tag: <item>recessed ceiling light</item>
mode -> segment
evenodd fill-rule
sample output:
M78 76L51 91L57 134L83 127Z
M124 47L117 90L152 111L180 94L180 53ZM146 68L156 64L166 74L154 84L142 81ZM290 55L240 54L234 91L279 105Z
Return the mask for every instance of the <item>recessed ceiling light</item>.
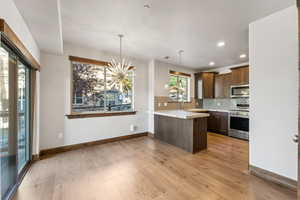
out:
M219 47L222 47L226 45L227 44L223 41L221 41L217 43L218 48Z
M145 3L144 8L147 8L148 9L152 7L148 4L146 4Z
M246 58L248 56L246 54L242 54L241 53L240 58Z
M214 66L215 64L215 62L210 62L209 64L210 66Z

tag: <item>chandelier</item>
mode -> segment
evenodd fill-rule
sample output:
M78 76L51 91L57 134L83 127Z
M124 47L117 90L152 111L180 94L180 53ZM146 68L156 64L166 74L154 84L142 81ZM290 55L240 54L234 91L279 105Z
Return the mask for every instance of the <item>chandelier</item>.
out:
M109 85L111 88L115 88L121 91L121 92L130 90L130 76L132 76L132 70L131 62L127 59L122 57L122 40L124 36L125 35L119 34L118 37L119 37L120 47L119 57L111 58L109 64L108 62L107 71L107 77L109 77L110 78Z

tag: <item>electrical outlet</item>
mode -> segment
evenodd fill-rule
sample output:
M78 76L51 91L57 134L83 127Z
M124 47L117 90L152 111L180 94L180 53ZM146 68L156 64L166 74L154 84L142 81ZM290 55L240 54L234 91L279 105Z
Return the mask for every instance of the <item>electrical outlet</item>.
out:
M217 106L221 106L221 102L220 104L218 101Z
M158 103L158 107L161 107L161 103Z
M166 102L165 101L164 106L167 107L168 103Z

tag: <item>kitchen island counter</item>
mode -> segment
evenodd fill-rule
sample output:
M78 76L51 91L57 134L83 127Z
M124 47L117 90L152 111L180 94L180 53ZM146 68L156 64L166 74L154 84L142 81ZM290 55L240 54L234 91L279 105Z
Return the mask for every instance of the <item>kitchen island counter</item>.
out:
M195 113L182 110L169 110L167 111L158 111L154 112L154 137L159 140L173 145L192 153L196 153L207 148L207 119L210 115L206 113Z
M207 113L199 113L193 112L182 110L163 110L159 111L155 111L154 113L155 115L159 115L164 116L177 118L184 119L193 119L198 118L209 117L209 114Z

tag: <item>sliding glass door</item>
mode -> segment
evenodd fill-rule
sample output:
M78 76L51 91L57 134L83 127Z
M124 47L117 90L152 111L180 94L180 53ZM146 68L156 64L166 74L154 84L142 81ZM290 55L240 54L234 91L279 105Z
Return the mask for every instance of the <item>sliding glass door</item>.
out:
M30 149L31 144L30 111L30 70L14 52L5 45L1 44L0 49L0 159L0 183L1 199L5 199L13 190L22 176L26 165L30 160L31 156Z
M30 87L29 80L29 68L28 68L20 62L18 62L18 97L17 106L18 128L18 171L21 172L21 171L27 163L29 161L29 157L30 132L30 126L29 121L30 117L29 108Z
M15 68L16 59L10 57L9 53L4 49L0 47L0 53L1 57L0 64L0 135L1 139L0 143L1 163L1 196L2 198L7 195L9 191L13 188L16 182L17 176L17 156L16 145L17 139L16 128L16 119L14 106L13 101L14 103L16 97L14 88L15 88L14 78L16 66Z

